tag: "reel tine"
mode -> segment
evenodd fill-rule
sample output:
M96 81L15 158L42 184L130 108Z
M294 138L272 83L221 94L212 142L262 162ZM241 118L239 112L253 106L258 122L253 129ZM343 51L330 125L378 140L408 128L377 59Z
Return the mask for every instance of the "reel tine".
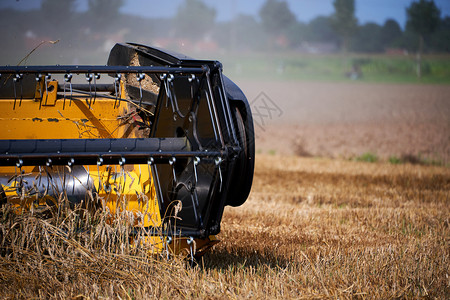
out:
M220 180L220 184L219 191L220 193L222 189L222 183L223 181L221 169L222 158L220 157L216 157L215 161L216 167L218 167L219 176Z
M141 81L145 78L145 74L141 73L137 73L137 81L139 82L140 96L139 106L141 106L142 102L143 94L142 90L142 86Z
M188 81L190 84L191 98L194 99L194 85L196 77L195 74L191 74L188 78Z
M89 109L91 109L92 99L92 91L91 82L93 77L91 73L86 73L86 80L88 81L89 85L89 92L90 96L89 105Z
M160 77L161 83L162 81L162 86L164 87L166 96L166 101L165 106L167 109L169 105L170 91L168 88L167 79L167 74L161 74Z
M194 169L195 180L196 186L198 182L197 167L200 162L200 159L197 155L194 159L194 165L193 163Z
M47 104L48 96L48 80L52 79L51 78L51 74L46 74L44 78L45 80L45 90L46 94L45 92L46 96L45 102L44 106L45 105Z
M123 178L122 192L121 193L123 194L125 189L126 181L126 175L125 170L124 166L125 168L125 163L126 161L124 157L121 157L120 161L119 159L119 164L121 168L121 171Z
M141 180L141 176L142 174L141 169L141 165L140 164L138 165L139 171L138 183L140 186Z
M69 104L69 106L71 106L73 97L73 95L72 82L71 81L69 82L70 88L70 92L71 96Z
M178 182L177 181L176 177L175 166L176 159L177 158L173 157L169 160L169 164L172 166L173 176L174 183Z
M119 73L115 75L114 79L115 97L116 99L114 103L114 109L116 108L117 104L118 100L119 101L119 105L120 107L121 95L119 95L120 89L120 84L121 74Z
M65 106L66 90L66 82L70 83L69 84L70 90L70 101L69 106L71 106L72 100L72 82L71 82L73 75L70 73L66 73L64 76L64 105L63 110Z
M66 82L64 79L64 85L63 90L64 88L63 100L64 98L63 103L63 110L65 109L66 97Z
M17 97L16 94L16 89L17 73L16 75L13 79L14 96L14 101L13 110L15 110Z
M97 170L98 174L99 186L99 192L103 186L102 183L102 179L100 175L100 171L99 168L102 164L103 166L103 158L99 157L97 161Z
M19 74L19 77L21 78L19 78L21 90L20 99L19 106L20 108L22 103L23 97L23 74Z
M90 190L89 179L90 181L90 168L88 164L87 167L87 189Z
M94 97L93 104L95 104L97 93L97 87L96 89L97 80L100 79L100 74L96 73L94 75Z
M43 92L41 84L42 75L43 74L40 73L36 74L36 78L35 79L39 87L40 98L39 105L39 110L41 109L43 97Z

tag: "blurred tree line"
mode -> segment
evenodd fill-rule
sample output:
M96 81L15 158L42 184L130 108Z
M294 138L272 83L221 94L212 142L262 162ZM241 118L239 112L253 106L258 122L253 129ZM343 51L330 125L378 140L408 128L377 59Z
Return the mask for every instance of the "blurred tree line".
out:
M0 10L0 26L4 43L0 51L2 55L7 51L13 52L22 47L31 49L43 40L60 40L61 49L71 48L68 55L76 57L78 49L108 52L114 42L125 41L154 45L176 49L179 44L200 44L199 49L216 44L211 49L235 51L260 51L291 50L307 52L329 52L348 51L362 53L381 53L387 51L432 52L450 52L450 16L441 17L441 13L432 0L417 0L405 9L408 21L403 27L394 19L388 19L383 24L369 23L359 24L355 16L354 0L333 0L335 12L328 16L319 16L307 23L298 21L285 0L266 0L255 16L241 14L226 22L216 22L217 12L203 0L186 0L179 6L174 18L149 19L120 13L120 9L126 0L88 0L88 8L85 12L76 10L76 0L43 0L40 9L32 11L20 11L9 9Z
M355 7L354 0L333 0L335 11L331 16L319 16L307 23L296 21L289 9L286 2L281 0L267 0L259 12L261 26L258 28L272 34L275 29L278 34L284 34L289 42L289 48L300 49L310 44L321 45L336 45L340 50L364 53L381 53L391 49L400 49L412 52L420 51L433 52L450 52L450 16L441 17L440 11L432 0L417 0L404 10L408 18L403 30L395 19L387 19L382 25L371 22L359 25L355 15ZM281 11L288 17L282 24L276 22ZM239 24L240 19L236 19L239 28L244 28L243 24Z
M181 15L194 21L205 29L196 32L208 33L223 47L228 47L235 51L247 50L258 51L284 50L288 49L309 52L336 52L340 50L362 53L382 53L388 51L398 51L440 53L450 53L450 16L441 17L440 11L436 6L433 0L417 0L405 9L407 20L403 27L394 19L388 19L382 24L370 22L360 25L355 15L355 5L354 0L332 0L335 12L328 16L319 16L307 23L298 21L290 9L287 2L283 0L267 0L259 10L258 16L244 15L239 15L229 22L214 23L215 11L207 7L202 0L186 0L187 6L204 6L203 9L197 9L195 13L190 13L182 6L177 15L178 20ZM192 36L184 31L188 28L184 26L177 31L182 35ZM204 35L197 35L198 39Z

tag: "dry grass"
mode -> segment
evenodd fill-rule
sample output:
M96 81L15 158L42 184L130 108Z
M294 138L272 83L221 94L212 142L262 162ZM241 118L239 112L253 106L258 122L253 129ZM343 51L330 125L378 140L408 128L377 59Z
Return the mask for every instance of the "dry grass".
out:
M130 247L123 232L130 229L125 222L109 226L101 222L105 216L100 213L89 220L81 214L79 218L69 212L63 220L58 213L45 220L32 216L1 217L2 253L0 260L0 296L4 298L143 298L261 298L266 299L283 298L366 298L377 299L400 298L429 298L448 299L450 295L450 231L449 227L450 205L450 172L448 168L430 166L377 164L308 158L265 156L258 156L254 185L250 198L241 208L226 208L219 237L222 241L194 268L187 267L181 258L174 257L168 261L157 256L147 256L145 248ZM71 230L75 225L90 226L89 234Z

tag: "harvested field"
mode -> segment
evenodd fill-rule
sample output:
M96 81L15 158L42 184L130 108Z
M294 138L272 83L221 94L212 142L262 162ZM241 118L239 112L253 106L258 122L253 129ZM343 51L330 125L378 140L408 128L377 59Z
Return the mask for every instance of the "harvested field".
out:
M91 243L53 236L54 244L66 245L48 253L31 251L37 247L18 243L14 253L0 257L0 297L5 298L86 298L200 298L215 299L260 298L264 299L343 298L385 299L390 298L431 298L448 299L450 292L450 231L449 227L450 205L450 172L448 168L435 166L375 164L338 160L258 155L254 184L249 200L242 207L226 208L222 224L221 242L194 268L187 267L180 259L165 260L148 258L135 250L129 250L112 247L112 253L93 247ZM26 227L29 234L40 234L35 230L47 226ZM2 223L3 236L11 224ZM37 246L43 239L33 239Z
M450 167L450 86L343 83L282 82L270 83L239 82L252 104L256 125L256 168L253 187L248 201L242 207L225 209L219 243L192 269L180 256L167 260L159 256L148 256L146 247L129 247L126 222L105 226L104 215L89 217L73 211L42 220L33 214L13 217L3 212L0 217L0 298L90 298L181 299L190 298L213 299L348 299L352 298L375 299L410 298L450 299ZM409 161L436 160L439 166L428 164L390 164L385 162L391 155L409 157ZM348 159L368 152L374 153L382 159L380 163L357 162ZM74 231L81 221L91 226L87 234Z

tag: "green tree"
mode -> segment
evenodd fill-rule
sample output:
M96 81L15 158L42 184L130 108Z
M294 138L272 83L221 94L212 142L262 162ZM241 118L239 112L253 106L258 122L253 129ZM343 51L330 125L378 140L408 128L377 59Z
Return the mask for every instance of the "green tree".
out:
M375 23L369 22L359 27L359 28L352 41L352 48L354 51L366 53L372 53L381 52L383 49L383 45L381 39L382 27Z
M446 52L449 53L450 51L450 17L446 15L446 17L442 19L439 26L432 36L431 41L431 45L434 51L442 52Z
M406 9L407 17L407 21L406 25L407 29L412 31L418 36L419 44L417 56L417 75L420 79L421 75L421 60L423 51L424 43L425 38L429 37L437 28L439 24L440 18L440 11L435 4L433 0L420 0L415 2L414 2Z
M263 46L265 34L264 34L263 30L257 21L253 16L240 14L233 20L234 24L238 30L236 32L236 50L246 49L248 47L251 49L256 49Z
M216 12L213 8L206 5L203 1L199 0L187 0L178 7L177 13L175 17L175 28L177 36L189 38L193 40L198 40L204 37L205 33L209 31L215 25Z
M261 8L259 12L260 17L264 28L270 35L276 36L287 31L290 28L297 22L295 15L290 10L286 1L272 0L267 0Z
M124 4L124 0L88 0L88 11L89 19L92 23L96 29L105 29L116 21L120 14L119 11Z
M68 0L64 1L58 0L43 0L41 4L41 11L46 21L51 21L52 25L55 27L61 28L61 26L70 26L70 20L72 20L75 9L75 4L76 0Z
M303 42L307 40L308 29L308 25L302 22L297 22L289 28L287 32L287 35L290 42L291 47L296 47L300 46Z
M357 28L357 20L355 16L355 5L354 0L334 0L333 4L335 11L332 17L333 21L333 25L335 30L340 38L340 43L342 51L345 52L348 50L350 40L355 33Z
M332 19L329 17L323 16L319 16L310 21L308 25L308 30L306 36L306 40L313 42L319 42L326 43L326 42L333 43L338 43L338 38L333 28Z
M403 33L398 22L392 19L391 19L386 20L386 21L381 29L380 36L381 42L384 49L394 46L395 43L399 41L403 34Z

